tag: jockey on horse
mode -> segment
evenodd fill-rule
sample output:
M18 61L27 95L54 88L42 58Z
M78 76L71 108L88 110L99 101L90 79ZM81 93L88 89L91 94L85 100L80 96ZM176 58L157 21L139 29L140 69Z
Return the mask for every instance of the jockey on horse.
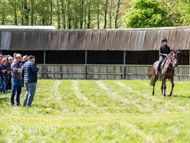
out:
M161 87L162 95L164 94L165 97L166 85L166 79L168 79L170 80L172 84L172 88L170 93L169 96L171 96L173 91L174 83L174 69L178 64L178 60L180 52L181 51L170 51L170 49L167 45L167 40L166 38L162 38L162 45L159 51L159 57L160 55L159 61L158 61L153 64L152 71L152 76L151 80L150 85L153 86L153 90L152 95L154 95L154 90L155 84L159 76L162 80L162 85ZM162 68L161 66L162 64ZM158 72L159 70L159 74Z
M160 58L159 56L159 62L157 70L155 74L157 75L158 73L159 70L160 72L160 67L162 63L166 56L167 58L170 52L170 48L167 44L167 40L164 36L164 38L162 38L162 46L160 47L159 54Z

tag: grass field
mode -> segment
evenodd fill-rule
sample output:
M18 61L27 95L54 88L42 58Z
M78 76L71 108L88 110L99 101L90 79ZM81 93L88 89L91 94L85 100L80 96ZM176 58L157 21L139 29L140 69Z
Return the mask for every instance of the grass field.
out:
M10 107L9 104L10 92L4 95L0 94L0 142L30 142L34 143L41 142L104 142L124 142L122 143L131 142L190 142L190 84L186 82L175 82L174 92L172 97L162 97L160 89L161 82L156 83L155 96L151 96L152 88L149 84L149 81L135 80L128 81L128 80L53 80L39 80L37 86L37 90L32 108ZM171 88L170 83L167 83L167 92L168 94ZM23 102L25 92L24 88L21 97L21 102Z

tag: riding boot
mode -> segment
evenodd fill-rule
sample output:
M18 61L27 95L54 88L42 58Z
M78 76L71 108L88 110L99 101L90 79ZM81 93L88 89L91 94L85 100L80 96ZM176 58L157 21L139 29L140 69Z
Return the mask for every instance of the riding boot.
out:
M155 74L157 75L158 73L161 69L160 70L161 64L161 62L159 62L157 70Z
M159 75L158 74L160 68L159 64L158 67L156 71L155 75Z

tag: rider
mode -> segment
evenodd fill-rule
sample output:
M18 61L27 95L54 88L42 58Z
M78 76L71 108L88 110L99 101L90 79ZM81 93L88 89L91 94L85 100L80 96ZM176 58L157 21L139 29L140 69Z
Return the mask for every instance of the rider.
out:
M161 63L162 63L164 58L167 57L168 57L168 55L170 52L170 48L171 47L167 46L167 40L164 36L164 38L162 38L162 46L160 47L159 54L159 61L158 68L156 72L156 76L157 74L160 69Z

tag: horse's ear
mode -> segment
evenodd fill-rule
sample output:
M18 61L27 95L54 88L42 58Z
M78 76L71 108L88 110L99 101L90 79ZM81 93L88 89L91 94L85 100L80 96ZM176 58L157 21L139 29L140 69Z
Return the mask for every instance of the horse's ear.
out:
M180 51L176 51L176 54L179 55L180 53Z

